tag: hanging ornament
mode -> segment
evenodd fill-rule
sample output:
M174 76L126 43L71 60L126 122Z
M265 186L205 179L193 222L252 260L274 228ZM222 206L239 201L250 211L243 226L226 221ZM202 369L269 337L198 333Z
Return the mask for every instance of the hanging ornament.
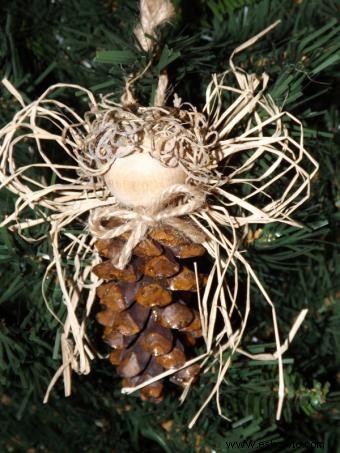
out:
M168 80L164 72L160 77L153 107L141 106L133 95L133 85L143 72L127 80L125 93L119 104L107 96L98 101L90 91L78 85L59 84L51 86L34 102L27 104L7 79L2 82L23 107L0 132L1 144L0 185L17 195L15 210L1 224L23 235L38 225L48 223L53 253L46 271L45 280L54 269L57 274L68 316L62 323L61 347L63 363L50 383L45 400L59 377L63 375L66 395L71 393L71 369L81 374L89 373L94 353L86 332L87 319L97 297L101 306L96 318L103 327L103 339L112 349L109 358L123 379L124 393L139 391L142 398L160 401L164 393L163 380L168 377L184 389L183 399L201 371L219 361L219 371L215 385L190 425L191 427L208 402L216 395L236 352L257 360L277 360L279 376L277 418L281 413L284 391L282 356L305 317L307 310L302 310L296 319L286 340L282 342L279 336L275 306L253 270L241 245L250 225L280 222L297 225L290 215L309 197L310 183L319 166L303 146L303 126L297 118L279 108L267 93L268 75L249 74L233 65L234 55L250 46L273 28L277 22L236 49L231 56L228 70L220 75L214 74L206 92L206 103L202 112L175 96L173 107L165 104ZM252 355L243 349L241 343L252 308L250 294L251 282L255 283L272 312L276 350L273 354ZM174 13L171 2L165 0L141 1L141 20L135 31L141 47L148 52L152 50L157 27ZM90 109L83 117L56 98L55 92L61 88L87 97ZM19 166L17 156L23 152L24 147L35 153L33 164ZM63 264L65 257L72 257L74 265L71 278ZM193 347L199 337L205 346L205 352L197 356ZM245 291L240 298L239 281L240 269L245 276L243 283ZM83 225L77 234L67 230L70 225ZM55 154L56 148L67 157L67 164ZM228 106L223 100L228 95Z

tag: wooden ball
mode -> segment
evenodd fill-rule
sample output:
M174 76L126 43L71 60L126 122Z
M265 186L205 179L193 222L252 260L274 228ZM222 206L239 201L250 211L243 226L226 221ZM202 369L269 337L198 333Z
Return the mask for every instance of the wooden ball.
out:
M184 184L186 180L186 175L182 168L178 167L166 167L146 152L142 152L129 155L125 157L117 159L110 168L110 169L104 176L105 181L109 190L121 204L130 207L138 207L136 206L147 207L152 206L159 198L163 191L176 184Z

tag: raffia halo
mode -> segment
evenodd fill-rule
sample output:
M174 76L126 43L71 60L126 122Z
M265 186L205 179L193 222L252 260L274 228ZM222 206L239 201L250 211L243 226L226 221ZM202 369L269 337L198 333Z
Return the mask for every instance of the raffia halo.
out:
M104 168L104 172L107 171L107 166L113 164L116 159L125 157L131 154L145 150L153 157L166 166L171 167L181 166L185 171L192 182L201 182L206 180L212 170L217 166L218 158L215 154L218 135L216 131L211 131L205 115L198 112L191 104L181 105L177 97L174 108L157 107L125 106L113 105L107 98L101 105L101 110L96 113L95 120L89 124L90 132L84 141L84 148L81 158L87 163L98 168Z
M298 315L286 340L280 340L274 304L258 279L239 244L250 224L265 224L277 221L296 225L289 215L309 197L310 183L319 166L304 148L302 124L298 119L280 109L266 93L268 78L266 74L258 77L235 67L231 58L229 71L213 76L206 93L206 104L202 113L175 98L174 107L118 104L105 97L99 103L90 91L78 85L59 84L50 87L35 101L26 105L21 96L6 79L2 82L22 106L11 122L1 129L0 174L1 188L7 188L18 196L14 211L1 224L24 235L42 223L48 223L53 252L46 270L46 277L54 269L57 274L67 310L66 320L58 320L62 326L61 345L63 363L52 380L46 394L45 401L58 378L63 374L66 396L71 393L71 370L88 374L93 353L86 332L86 322L95 298L95 290L100 282L90 271L100 260L92 245L97 238L113 238L127 231L132 232L125 249L115 264L122 267L128 262L132 249L151 227L160 222L180 228L186 235L202 242L212 259L213 266L203 293L197 293L206 352L186 363L182 368L199 361L203 369L209 369L212 363L219 362L219 372L212 390L190 425L191 427L208 402L215 396L220 415L219 389L235 352L259 360L277 360L279 377L277 418L281 413L284 391L282 355L287 349L308 311L303 309ZM146 150L148 153L162 165L171 168L180 166L185 173L185 182L167 187L151 209L127 207L118 202L105 183L105 175L116 160ZM251 280L255 283L272 311L276 349L272 354L251 355L240 345L251 311L250 288ZM91 111L82 118L70 107L55 99L54 93L61 88L81 92L88 98ZM23 166L18 165L18 155L31 141L36 162ZM74 265L72 278L67 274L61 258L65 256L72 256ZM107 230L103 221L115 217L125 221L119 227ZM245 299L238 298L240 268L245 274ZM234 51L239 52L267 33L270 27ZM77 222L85 227L77 234L67 231L66 227ZM68 163L57 163L55 147L67 157ZM46 181L45 170L52 172L56 182ZM178 370L170 370L145 384ZM44 293L47 308L56 316ZM122 390L129 394L140 387ZM80 294L84 298L79 306Z

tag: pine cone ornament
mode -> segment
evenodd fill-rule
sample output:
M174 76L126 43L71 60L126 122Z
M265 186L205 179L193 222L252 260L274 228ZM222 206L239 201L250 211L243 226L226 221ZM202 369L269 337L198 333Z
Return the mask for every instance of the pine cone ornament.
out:
M196 301L197 287L204 285L205 275L194 273L193 262L205 254L204 246L191 241L174 228L166 227L156 227L133 249L131 261L122 270L111 264L114 256L120 253L129 237L127 233L117 238L97 240L96 247L99 253L105 259L93 268L93 272L105 282L96 289L102 309L97 315L97 321L104 326L103 339L112 349L109 359L112 364L117 366L117 372L123 379L123 386L132 387L141 384L167 370L183 366L188 359L189 352L201 335L201 323ZM170 381L183 387L196 380L200 370L199 365L195 364L178 371L171 375ZM142 400L162 401L164 384L162 380L157 380L139 390ZM116 227L118 222L114 221L112 226ZM108 221L106 228L111 228Z
M194 358L209 369L208 360L219 361L217 382L189 426L193 425L211 399L219 397L219 389L236 353L258 360L277 360L279 372L277 419L281 414L285 390L282 356L306 316L307 310L302 310L294 322L287 340L281 342L275 306L241 247L250 225L264 225L278 222L296 225L290 215L309 197L311 181L318 171L318 164L304 147L302 122L276 104L267 93L268 74L249 74L234 65L233 57L254 43L276 26L277 22L236 48L229 59L229 68L221 74L214 74L206 90L206 104L199 109L175 95L171 107L168 97L168 77L165 70L160 74L152 106L143 106L135 96L134 85L158 59L156 29L172 11L170 0L161 0L165 8L157 8L149 29L145 25L149 10L147 1L141 2L141 26L136 28L135 35L143 49L154 56L146 66L126 80L126 87L120 101L108 95L97 100L92 92L78 85L58 84L49 87L37 100L26 105L24 99L11 83L4 78L3 84L22 106L10 123L0 130L0 184L18 197L13 211L0 225L16 230L29 241L41 239L41 225L47 223L52 247L44 282L53 268L56 272L67 313L60 339L63 362L52 379L45 396L46 402L57 379L63 376L66 396L71 394L71 370L87 375L95 354L86 331L87 319L97 292L102 308L96 318L104 328L103 339L112 349L110 360L123 380L123 385L139 391L142 398L159 401L163 398L163 383L158 376L164 371L174 383L185 387L196 379L200 369L199 365L186 366L193 346L203 333L205 352ZM272 311L276 352L251 354L241 346L252 307L250 289L254 284ZM69 106L57 99L60 88L75 93L87 98L90 109L83 117ZM205 252L211 261L208 277L195 271L194 262L200 261L196 269L204 269ZM21 163L23 146L36 154L30 165ZM51 141L68 156L65 163L55 159L55 149ZM239 280L242 276L245 290L241 298ZM201 287L200 311L197 306L197 290Z

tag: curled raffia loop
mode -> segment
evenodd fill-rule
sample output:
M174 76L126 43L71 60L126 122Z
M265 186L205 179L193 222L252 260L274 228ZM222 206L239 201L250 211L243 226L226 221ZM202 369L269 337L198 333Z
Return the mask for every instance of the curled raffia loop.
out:
M127 232L131 232L130 236L119 256L113 257L113 264L118 268L123 269L129 261L134 247L142 240L147 233L149 229L161 224L173 227L178 229L191 240L195 242L205 242L205 236L201 231L182 217L192 214L198 210L202 210L205 203L205 194L194 187L187 184L176 184L165 190L151 209L146 212L142 209L133 210L116 205L103 208L98 208L92 211L89 221L89 229L92 235L99 239L110 239L115 238ZM102 222L115 218L124 223L113 227L112 226L106 227Z

